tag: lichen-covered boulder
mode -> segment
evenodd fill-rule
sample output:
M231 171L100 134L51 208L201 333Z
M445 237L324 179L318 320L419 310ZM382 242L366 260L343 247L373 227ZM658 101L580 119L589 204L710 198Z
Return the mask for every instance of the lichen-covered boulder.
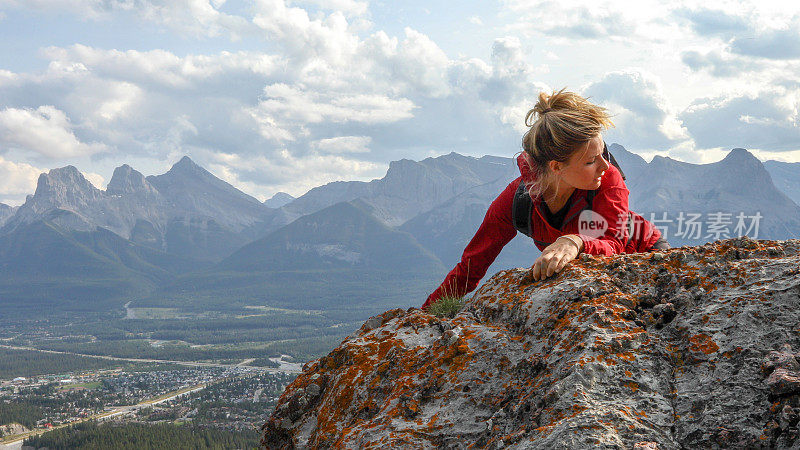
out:
M588 448L592 447L658 449L697 448L795 448L800 445L797 426L800 407L800 259L800 241L772 242L738 238L692 248L680 248L658 253L598 257L582 256L556 277L533 283L522 268L500 272L482 286L454 319L440 319L417 309L390 311L372 318L327 356L307 364L302 374L286 389L274 413L263 426L263 445L268 448Z

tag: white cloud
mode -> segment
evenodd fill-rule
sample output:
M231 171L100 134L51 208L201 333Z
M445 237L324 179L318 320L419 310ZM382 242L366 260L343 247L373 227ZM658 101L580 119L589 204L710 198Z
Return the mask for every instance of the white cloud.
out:
M92 172L82 172L85 178L95 187L102 190L104 189L106 184L105 179L102 175Z
M229 153L215 152L207 155L216 163L214 173L223 175L227 181L237 186L248 186L245 191L258 198L265 199L278 191L286 192L296 197L303 194L312 188L332 181L369 180L383 176L388 165L374 163L350 158L345 155L324 155L315 153L300 157L294 155L287 150L283 149L269 156L249 156Z
M462 61L451 70L451 75L462 96L477 95L480 102L474 108L482 108L494 116L494 120L514 130L521 136L526 130L524 119L526 112L535 105L539 92L552 90L545 83L537 81L536 70L528 61L523 51L519 39L515 37L496 38L492 46L491 65L487 65L479 60Z
M310 4L326 10L340 11L349 16L358 16L363 15L367 12L368 6L368 2L364 1L350 0L302 0L297 3L306 4Z
M305 125L325 122L340 123L349 123L353 122L367 124L391 123L412 117L411 112L415 105L409 100L404 98L394 99L380 95L325 93L320 92L304 91L299 88L283 84L268 85L264 90L264 98L256 108L250 110L251 115L258 123L263 137L272 140L294 140L300 135L309 134Z
M667 149L689 138L676 116L665 95L657 77L640 69L608 73L601 80L589 84L582 89L583 94L590 97L590 101L608 108L615 126L605 134L610 141L618 142L624 146L642 150Z
M640 3L506 0L491 24L505 18L516 31L493 41L490 59L473 57L487 51L475 36L467 50L447 41L441 46L417 27L412 15L402 16L409 26L394 36L369 22L392 9L360 0L257 0L250 6L217 0L183 0L171 3L160 0L35 0L31 2L0 0L0 7L74 13L89 27L104 19L127 20L134 15L161 27L147 27L164 33L164 49L130 50L112 39L104 50L94 44L44 48L39 54L49 66L40 72L18 73L0 69L0 110L23 111L52 128L59 121L46 120L30 106L51 105L64 116L61 146L77 153L102 141L116 152L95 154L92 161L167 160L186 154L203 155L213 172L248 192L270 194L280 189L301 195L308 187L330 180L380 176L386 161L456 151L477 156L486 153L510 155L519 148L525 113L535 104L538 92L582 85L599 102L611 108L618 126L607 137L640 152L700 155L689 134L676 113L698 97L733 98L775 83L794 93L798 63L735 53L731 43L753 30L789 30L793 21L774 12L746 15L747 8L710 1L703 4L710 11L728 11L724 18L693 10L692 2L668 3L646 0ZM768 114L747 113L732 117L740 126L771 130L781 121ZM456 17L462 32L474 31L492 13L466 9ZM701 136L696 146L705 150L716 141L702 128L712 112L692 116L692 135ZM243 45L204 37L245 35ZM197 49L220 47L233 50L200 55ZM606 72L617 67L644 67L611 75ZM442 48L468 55L451 58ZM476 36L494 32L483 27ZM722 101L708 108L727 108ZM37 149L56 148L38 143Z
M224 52L214 55L190 55L180 57L166 50L137 51L133 50L124 51L100 49L78 44L66 48L50 47L42 51L42 55L52 60L49 71L54 72L74 72L78 71L89 72L102 77L107 77L136 83L155 84L170 88L185 89L195 88L202 82L210 79L228 77L235 73L244 73L264 77L271 75L279 68L279 59L267 54L255 52Z
M340 137L328 138L315 141L312 142L312 147L322 153L330 154L347 153L367 153L370 151L369 146L372 139L368 136L342 136Z
M0 69L0 88L12 85L14 83L19 79L18 75L10 71L6 70Z
M760 91L756 94L732 95L698 99L679 116L698 146L705 148L721 147L726 148L740 147L771 151L794 151L800 148L800 90L777 87Z
M745 72L750 72L764 69L764 65L755 63L749 59L715 50L704 53L697 51L691 50L682 53L681 61L695 71L705 70L717 77L739 77Z
M450 61L446 54L427 36L410 28L405 28L405 39L398 49L396 57L391 58L389 62L399 76L409 84L411 88L420 94L435 97L442 97L448 94L449 88L446 78L446 71Z
M796 16L792 22L784 27L767 29L757 31L754 36L738 36L733 39L730 44L731 51L739 54L770 59L800 59L800 16Z
M136 85L128 82L121 82L100 79L89 83L83 83L77 84L66 100L77 110L82 111L87 121L95 127L106 126L111 122L126 118L144 97L144 91Z
M522 0L503 0L504 5L518 15L518 20L507 28L528 36L536 35L570 40L575 39L602 40L630 40L640 33L648 35L653 34L653 27L664 28L656 23L649 23L645 26L644 22L653 22L664 9L658 2L636 2L645 3L650 7L642 7L636 4L607 1L592 2L590 6L579 0L549 0L533 2Z
M780 2L781 6L776 8L777 2L762 2L758 3L742 2L728 2L721 4L717 2L709 2L700 7L678 7L673 12L674 16L687 22L690 28L699 36L720 39L726 50L735 54L757 58L780 60L800 59L800 6L794 3Z
M795 163L800 161L800 150L790 151L777 152L758 150L750 150L756 157L763 161L772 160L783 162L795 162Z
M750 15L752 11L744 4L730 4L723 7L715 7L705 2L702 7L691 6L693 7L680 6L674 9L672 13L674 17L687 21L690 28L700 36L718 37L727 40L741 32L748 29L750 25Z
M48 158L66 158L93 154L106 150L106 146L100 143L83 143L74 134L73 127L65 113L52 106L44 105L34 110L28 109L6 108L0 112L0 138L5 146L29 151Z
M82 18L95 20L105 18L114 13L125 12L133 13L141 19L169 27L181 33L193 36L218 36L226 33L234 39L253 31L253 27L246 18L223 13L219 10L225 2L216 0L51 0L0 0L0 7L38 11L48 13L65 11Z
M37 182L38 176L47 170L38 168L26 163L18 163L13 161L7 160L0 156L0 198L5 203L16 205L21 204L27 194L32 194L35 190Z
M281 44L289 59L302 63L315 59L321 59L329 64L340 65L346 63L346 55L353 53L358 43L358 37L348 30L348 22L343 13L337 11L324 18L311 19L305 9L289 6L282 0L257 0L255 6L256 12L253 18L253 23L264 31L268 40L273 40Z

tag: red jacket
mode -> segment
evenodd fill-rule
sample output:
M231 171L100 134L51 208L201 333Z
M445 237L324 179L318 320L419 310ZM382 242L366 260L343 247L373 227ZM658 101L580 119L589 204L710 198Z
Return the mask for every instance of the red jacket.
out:
M602 235L593 237L579 232L579 215L588 204L587 191L576 188L569 200L570 205L561 229L554 229L545 219L541 210L548 207L540 198L533 199L531 226L534 242L541 251L561 235L572 234L580 236L584 244L584 253L595 255L610 255L648 251L662 234L652 223L635 213L631 213L633 220L633 232L629 240L628 215L628 200L629 192L619 171L611 164L603 176L592 202L591 210L604 218L608 227ZM506 244L514 238L517 232L512 221L512 210L513 198L521 181L529 184L535 179L525 160L523 154L516 159L522 175L510 183L507 187L491 204L480 227L464 251L460 262L449 272L444 281L428 298L421 308L426 309L444 295L462 296L475 289L492 263Z

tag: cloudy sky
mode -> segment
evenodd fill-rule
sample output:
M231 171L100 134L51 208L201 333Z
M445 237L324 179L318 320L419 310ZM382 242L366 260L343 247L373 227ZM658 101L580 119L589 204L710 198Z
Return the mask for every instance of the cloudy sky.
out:
M781 2L670 2L536 1L510 0L467 2L323 0L0 0L0 201L17 206L34 190L39 172L72 164L103 190L116 167L126 162L146 175L163 173L184 155L261 201L282 190L297 196L326 181L381 178L392 159L417 159L449 153L510 156L519 150L525 112L532 107L539 92L568 87L611 109L617 127L604 136L649 159L656 153L691 162L714 162L733 147L746 147L762 159L800 161L800 7Z

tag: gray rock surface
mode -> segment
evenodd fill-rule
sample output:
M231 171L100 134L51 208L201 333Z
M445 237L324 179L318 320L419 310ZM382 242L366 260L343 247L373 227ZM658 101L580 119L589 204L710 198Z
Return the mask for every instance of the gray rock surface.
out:
M500 272L485 284L453 319L437 318L418 309L392 310L372 318L325 357L305 364L303 373L285 390L272 416L264 423L262 444L267 448L636 448L797 448L800 401L800 333L800 241L757 241L743 238L658 253L579 258L556 277L533 283L522 268Z
M0 203L0 227L16 212L16 208L10 206L2 203Z
M44 217L50 218L56 224L80 231L92 231L95 227L94 221L105 216L105 204L97 209L96 204L103 204L104 192L94 187L73 165L50 170L47 174L41 174L38 179L35 193L27 198L25 203L19 207L14 216L7 220L4 229L13 230L18 226L36 221ZM60 211L66 211L71 214L59 214Z

